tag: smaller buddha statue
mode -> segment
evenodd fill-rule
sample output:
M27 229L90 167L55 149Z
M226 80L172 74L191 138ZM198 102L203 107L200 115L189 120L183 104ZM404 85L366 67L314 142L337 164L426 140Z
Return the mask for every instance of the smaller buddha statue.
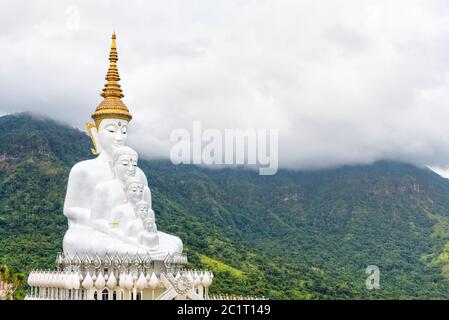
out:
M157 227L155 221L155 216L154 212L146 201L141 201L136 204L136 216L142 220L144 227L145 230L149 232L157 232Z
M124 193L126 198L125 203L117 206L113 208L111 214L113 221L117 221L121 226L125 226L129 222L133 221L137 219L136 210L137 203L143 200L143 195L144 185L139 179L135 178L131 178L126 181L124 188ZM132 234L132 231L127 233ZM143 230L143 224L141 225ZM136 235L134 232L134 236Z
M159 247L159 241L155 219L154 211L150 208L149 203L143 200L143 195L144 185L139 179L131 178L126 181L124 189L126 197L126 203L115 207L112 211L112 217L115 222L116 228L113 229L112 232L123 238L127 238L127 242L135 242L146 247L148 251L156 251Z
M137 217L142 221L143 225L144 231L139 232L137 237L138 239L138 243L146 246L150 248L150 250L158 250L159 246L159 239L157 231L157 227L155 221L155 216L154 212L150 207L148 203L144 201L141 201L136 204L136 209L135 207Z
M131 178L135 178L143 184L142 191L144 199L151 205L151 192L146 183L146 179L142 181L141 177L136 177L138 157L137 152L131 148L126 146L123 146L116 149L113 154L112 169L114 175L113 179L101 182L96 185L92 198L91 218L97 222L104 221L111 222L115 220L111 217L112 209L128 201L124 191L125 189L125 182Z
M144 184L137 178L134 177L127 180L123 188L123 192L125 196L125 202L113 208L108 217L108 219L103 218L99 218L93 221L94 228L114 238L129 244L137 244L137 237L138 233L144 231L143 221L136 215L137 203L143 201L143 194Z

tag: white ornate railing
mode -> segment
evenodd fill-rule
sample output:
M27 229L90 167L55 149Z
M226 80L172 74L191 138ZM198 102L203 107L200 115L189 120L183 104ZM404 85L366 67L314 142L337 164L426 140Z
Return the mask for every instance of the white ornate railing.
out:
M152 290L151 299L159 298L154 293L155 289L159 290L160 296L169 298L180 297L201 300L208 298L208 289L213 280L213 275L210 271L186 270L180 270L175 273L165 272L157 274L152 270L130 270L121 272L99 268L93 271L34 271L30 273L27 281L31 289L29 294L25 299L30 300L105 300L142 299L144 294L148 294Z

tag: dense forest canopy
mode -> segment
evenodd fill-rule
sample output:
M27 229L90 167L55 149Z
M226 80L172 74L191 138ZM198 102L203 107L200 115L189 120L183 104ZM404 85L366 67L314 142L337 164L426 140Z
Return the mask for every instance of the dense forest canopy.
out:
M429 170L398 162L380 161L373 164L314 171L300 171L280 170L275 176L259 176L257 172L240 168L215 170L189 165L176 166L167 161L151 161L140 159L138 164L146 174L153 194L153 205L159 229L179 236L184 242L191 268L209 268L215 275L211 293L262 295L272 299L449 298L449 182ZM6 115L0 118L0 264L6 264L15 271L27 273L33 269L54 268L56 253L62 250L62 239L68 225L62 211L69 169L77 162L90 157L90 141L86 134L47 119L37 118L27 114ZM367 290L365 286L367 265L377 265L380 270L380 290Z

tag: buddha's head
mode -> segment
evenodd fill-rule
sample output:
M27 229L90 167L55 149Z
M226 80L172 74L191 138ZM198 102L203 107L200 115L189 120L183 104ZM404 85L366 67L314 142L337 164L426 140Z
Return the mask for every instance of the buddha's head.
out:
M115 177L125 183L128 179L135 177L137 168L138 156L137 152L131 148L126 146L122 146L115 149L113 153L113 170Z
M116 45L116 37L114 32L112 39L111 51L109 57L110 63L106 78L107 81L101 94L104 99L96 109L92 116L94 123L87 123L87 129L94 145L93 153L98 154L103 152L112 157L115 149L125 145L127 136L128 125L132 117L127 107L121 99L124 97L120 84L118 82L120 79L117 67L117 63L118 59Z
M99 122L98 126L95 126L88 124L88 129L91 137L94 144L95 149L91 150L94 154L98 154L102 152L108 153L107 154L112 157L116 149L125 146L127 138L128 123L129 122L123 119L107 118Z
M140 179L133 177L135 178L131 178L126 181L124 189L126 196L127 201L132 203L135 204L142 200L143 199L144 185L141 181Z
M149 203L143 200L137 202L135 208L136 216L142 219L146 218L150 209L150 207Z

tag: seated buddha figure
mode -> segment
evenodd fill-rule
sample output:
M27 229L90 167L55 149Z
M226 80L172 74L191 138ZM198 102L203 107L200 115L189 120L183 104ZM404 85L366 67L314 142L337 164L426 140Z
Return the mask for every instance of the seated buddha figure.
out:
M142 200L134 204L134 211L136 218L126 223L125 228L125 236L137 236L137 242L142 245L148 248L151 252L159 249L159 238L155 221L155 217L154 212L146 201Z
M159 248L159 238L156 224L154 211L153 211L148 203L144 201L140 201L140 202L136 204L136 213L138 217L143 223L144 230L138 233L138 241L139 243L156 250Z
M87 128L94 146L92 152L98 156L93 159L82 161L74 165L70 171L63 211L68 220L68 229L63 240L63 249L65 254L92 257L96 254L103 255L107 253L114 254L139 253L145 253L148 248L139 244L129 243L121 238L98 229L91 216L94 191L98 184L115 179L113 164L114 151L126 145L128 125L132 117L128 109L121 99L124 95L118 82L120 79L117 67L117 55L115 34L113 33L111 51L109 56L110 64L106 79L107 81L101 95L104 99L97 108L92 116L95 124L88 124ZM169 253L182 252L182 241L174 236L165 234L159 237L161 243L160 250ZM148 186L146 175L136 166L134 177L140 180L144 186ZM106 206L113 207L120 197L113 197L111 204L106 204ZM101 211L100 214L108 214L108 211Z
M91 210L92 198L97 184L106 181L113 179L113 172L111 169L112 155L115 149L125 144L126 138L126 130L127 124L126 120L110 118L112 119L102 119L98 127L98 134L96 140L96 144L99 155L94 159L83 161L74 165L70 172L69 177L64 205L64 214L68 219L68 229L64 237L63 244L64 252L71 255L78 254L98 254L103 255L108 252L122 247L120 241L110 237L93 227L91 217ZM139 176L144 183L146 183L146 178L144 174L136 169L136 176ZM131 247L126 251L133 252Z
M158 231L155 222L155 215L148 202L144 200L145 188L147 188L140 179L135 177L127 179L123 186L123 192L125 196L125 202L113 208L107 218L98 218L93 221L94 228L110 236L120 240L127 244L134 244L136 252L153 252L159 249L165 250L161 252L182 252L182 241L177 237ZM95 193L93 201L100 203L96 197L99 193ZM159 245L159 236L163 239L162 246ZM100 208L99 212L104 212Z
M154 212L150 207L148 202L143 200L144 186L142 182L136 178L131 178L126 181L124 190L127 198L126 203L123 204L116 207L112 210L112 218L114 222L113 232L118 232L122 236L126 238L128 242L132 241L144 246L150 251L154 251L159 248L159 244L157 230L155 226Z
M93 225L96 229L109 235L115 238L119 238L127 243L137 244L137 234L143 230L144 230L143 223L137 216L136 212L137 204L138 202L143 201L143 195L144 185L140 179L134 177L127 180L122 187L122 192L124 195L125 199L122 204L118 205L111 210L107 217L108 219L101 217L93 219ZM94 201L98 200L95 199L98 194L94 194Z
M154 212L151 208L150 204L143 200L139 201L136 205L135 212L136 210L136 215L142 222L145 230L152 233L157 233L157 227L155 221L155 216Z
M111 218L112 209L126 202L125 184L128 179L136 177L138 158L137 152L131 148L126 146L115 148L113 155L112 166L114 177L115 178L98 183L95 187L91 207L91 218L95 221L109 223L114 220ZM145 179L142 180L141 175L137 180L142 182L144 200L151 204L151 192L147 185L145 185Z

